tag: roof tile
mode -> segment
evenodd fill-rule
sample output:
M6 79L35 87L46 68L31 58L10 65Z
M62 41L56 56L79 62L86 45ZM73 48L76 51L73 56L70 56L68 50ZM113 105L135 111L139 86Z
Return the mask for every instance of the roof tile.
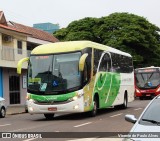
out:
M32 37L35 38L47 41L54 42L58 42L59 40L52 35L47 32L40 30L39 30L35 28L23 25L18 23L13 22L9 22L12 23L12 27L14 27L16 29L26 33L31 34Z

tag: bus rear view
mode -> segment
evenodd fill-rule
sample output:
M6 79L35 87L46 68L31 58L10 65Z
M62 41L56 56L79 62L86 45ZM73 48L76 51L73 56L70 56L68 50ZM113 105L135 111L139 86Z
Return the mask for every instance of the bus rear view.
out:
M137 98L138 96L141 100L145 98L146 97L153 97L159 94L160 94L160 67L148 67L146 68L141 68L135 69L135 94Z

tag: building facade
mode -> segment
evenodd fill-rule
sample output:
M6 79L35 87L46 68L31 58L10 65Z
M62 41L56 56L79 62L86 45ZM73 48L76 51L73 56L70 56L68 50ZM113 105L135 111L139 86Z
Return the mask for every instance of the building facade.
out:
M17 64L19 60L30 55L31 50L35 48L37 46L43 44L51 43L59 41L55 37L48 33L37 29L13 22L7 22L5 18L4 14L1 10L0 13L0 97L2 97L6 99L6 105L20 104L21 105L25 104L26 99L27 87L27 82L26 78L27 74L27 63L23 65L22 75L18 75L17 72Z

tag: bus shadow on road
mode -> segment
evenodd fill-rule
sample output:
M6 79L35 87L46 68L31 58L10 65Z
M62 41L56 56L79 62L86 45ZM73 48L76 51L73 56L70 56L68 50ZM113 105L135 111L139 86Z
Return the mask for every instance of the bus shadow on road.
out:
M99 108L97 115L95 117L91 117L89 112L79 113L75 113L63 114L59 115L61 114L55 114L55 117L52 119L47 119L44 117L45 118L34 120L37 121L51 121L66 120L83 120L91 118L98 118L107 114L114 113L112 112L123 111L127 109L122 109L121 107L117 106L115 107L100 109ZM132 108L130 107L126 108L128 109Z

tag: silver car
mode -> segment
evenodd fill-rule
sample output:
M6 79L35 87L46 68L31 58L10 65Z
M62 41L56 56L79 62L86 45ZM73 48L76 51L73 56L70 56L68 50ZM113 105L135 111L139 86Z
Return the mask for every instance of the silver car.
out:
M130 122L133 123L134 123L134 125L131 130L128 138L124 139L124 141L160 141L160 95L158 96L157 96L152 100L151 101L146 107L138 119L136 119L134 115L127 115L125 116L125 120Z
M0 98L0 118L4 118L6 114L6 108L7 110L5 103L5 99L1 97Z

